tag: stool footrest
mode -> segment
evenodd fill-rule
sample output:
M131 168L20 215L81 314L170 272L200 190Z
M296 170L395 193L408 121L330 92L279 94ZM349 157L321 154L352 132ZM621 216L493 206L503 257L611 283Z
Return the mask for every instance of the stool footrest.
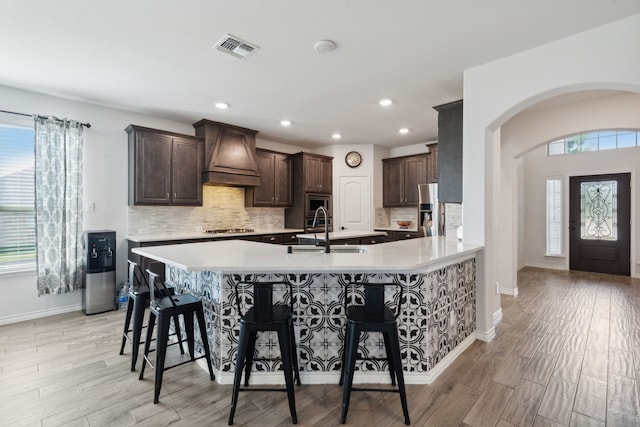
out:
M202 359L206 357L207 356L203 354L193 358L194 359L189 359L175 364L173 365L163 367L165 371L172 368L183 365L187 363L190 363L196 360ZM150 358L145 355L143 355L143 357L146 361L149 366L153 369L155 369L155 366Z
M371 388L361 387L363 388L357 387L352 387L351 390L354 391L360 391L379 392L385 392L400 393L399 389L385 389Z
M239 391L258 392L260 392L265 391L263 392L272 391L270 392L276 391L283 392L287 392L287 389L279 388L246 388L242 387L244 388L239 388L238 392Z

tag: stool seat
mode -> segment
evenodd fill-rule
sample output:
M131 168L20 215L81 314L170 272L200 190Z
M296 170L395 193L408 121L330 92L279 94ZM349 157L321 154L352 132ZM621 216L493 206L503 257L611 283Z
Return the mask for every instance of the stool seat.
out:
M215 379L213 371L204 315L202 300L190 294L169 295L166 287L157 274L148 270L151 297L147 335L145 343L144 356L139 378L143 380L146 364L150 363L149 354L151 350L150 346L156 321L158 324L156 340L156 358L154 367L155 371L154 392L154 404L158 402L161 389L164 371L169 369L205 357L211 381ZM184 323L190 360L170 366L165 366L165 360L169 337L170 319L182 316ZM204 355L196 357L195 352L194 315L196 316L203 345ZM182 336L177 336L179 344L182 340ZM156 290L161 292L156 299ZM160 289L155 289L157 284Z
M372 283L350 282L351 286L364 288L364 304L347 306L346 291L344 300L347 323L345 333L345 342L343 352L343 359L340 382L343 387L342 412L340 423L345 424L348 411L351 391L361 391L396 392L400 394L401 404L406 425L410 424L398 333L397 320L400 310L400 304L403 300L403 286L393 283ZM362 332L380 332L383 336L386 353L386 358L389 368L392 386L396 385L397 379L397 388L392 389L376 388L361 388L353 387L353 381L360 337ZM393 286L400 289L400 294L395 312L384 304L384 286Z

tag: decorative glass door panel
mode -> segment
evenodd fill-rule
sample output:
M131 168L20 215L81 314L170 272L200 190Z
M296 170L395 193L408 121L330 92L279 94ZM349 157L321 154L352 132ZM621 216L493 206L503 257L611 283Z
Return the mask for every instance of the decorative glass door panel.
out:
M580 186L581 205L580 208L580 229L581 239L590 240L617 240L617 224L618 220L617 203L617 181L592 181L590 182L582 182Z

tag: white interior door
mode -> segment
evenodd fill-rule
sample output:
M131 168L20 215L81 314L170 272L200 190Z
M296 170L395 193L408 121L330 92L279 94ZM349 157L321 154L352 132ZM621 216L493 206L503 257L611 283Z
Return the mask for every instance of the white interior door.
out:
M334 227L334 231L346 230L349 231L370 231L370 178L367 174L363 176L339 176L339 209L340 215L338 219L338 226Z

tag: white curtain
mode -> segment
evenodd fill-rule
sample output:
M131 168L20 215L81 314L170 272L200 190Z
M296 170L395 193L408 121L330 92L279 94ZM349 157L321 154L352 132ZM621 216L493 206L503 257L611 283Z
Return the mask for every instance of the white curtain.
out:
M38 295L65 293L81 289L83 256L82 243L82 192L83 126L78 122L51 118L35 117L35 203L37 283Z

